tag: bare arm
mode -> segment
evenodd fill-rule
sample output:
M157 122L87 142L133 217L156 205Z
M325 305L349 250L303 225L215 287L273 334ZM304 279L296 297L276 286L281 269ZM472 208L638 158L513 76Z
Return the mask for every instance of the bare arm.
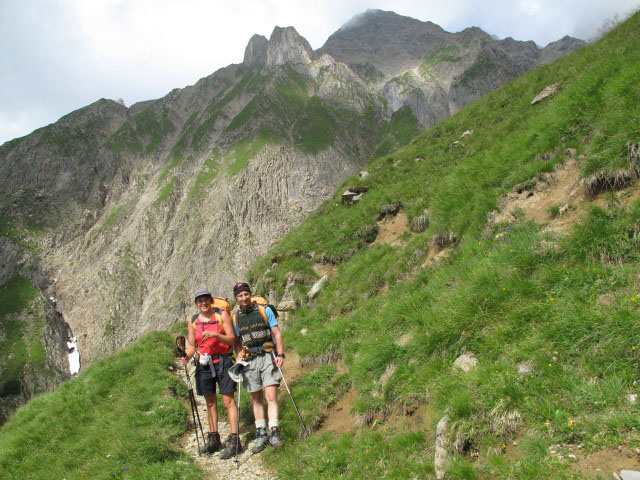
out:
M271 329L276 346L276 353L279 355L284 355L284 349L281 330L280 331L279 326L275 326L270 328ZM274 361L277 367L279 368L282 366L284 358L280 356L276 356Z
M189 359L191 359L195 353L196 350L195 345L195 333L192 327L191 321L187 321L188 342L188 346L186 350L186 356L181 361L182 365L186 365Z
M222 326L224 331L224 335L220 334L218 337L218 340L227 345L233 346L237 345L235 333L233 329L230 316L228 312L223 311L222 315Z

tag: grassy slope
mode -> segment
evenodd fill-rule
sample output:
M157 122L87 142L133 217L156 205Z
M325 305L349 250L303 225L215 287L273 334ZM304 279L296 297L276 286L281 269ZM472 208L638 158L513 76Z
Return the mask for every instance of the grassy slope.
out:
M287 344L306 357L337 350L344 361L347 373L339 375L337 365L323 364L292 385L307 423L319 418L324 408L353 387L358 393L353 412L365 416L395 405L430 404L435 422L445 411L481 454L515 436L520 446L514 457L488 456L473 464L465 457L454 461L450 471L451 478L475 478L483 469L500 478L567 477L565 465L546 456L548 445L561 442L584 443L587 451L627 440L637 447L638 408L624 402L638 376L637 347L640 341L636 303L638 246L635 228L640 218L640 206L594 211L555 251L540 251L540 226L525 222L483 232L487 212L495 208L497 196L562 161L565 147L574 147L586 155L584 174L624 166L625 143L639 140L638 85L640 16L636 16L598 44L515 81L425 133L405 149L372 162L367 180L348 179L344 185L364 183L371 188L359 203L348 208L339 203L338 194L280 242L269 255L253 266L254 278L263 277L261 289L283 291L288 272L300 272L308 284L315 278L308 256L338 263L338 277L329 283L313 305L299 310L285 332ZM0 431L0 469L7 478L98 478L124 475L145 478L180 478L198 474L184 456L171 448L171 443L186 426L186 409L168 392L185 389L165 370L171 359L171 338L155 332L116 356L91 366L85 373L23 407ZM428 428L417 432L397 431L380 421L376 426L341 435L317 434L304 442L294 442L298 426L293 408L283 401L283 420L288 447L264 455L284 478L332 478L342 474L360 478L422 477L432 471L433 433ZM400 200L411 217L427 213L432 223L425 233L407 236L401 246L366 246L381 205ZM446 262L421 269L433 234L452 230L460 237L459 246ZM479 356L479 368L466 375L453 373L450 364L465 348ZM517 411L523 419L515 433L500 427L491 413L498 404L498 412ZM561 93L535 107L528 103L545 85L561 81ZM534 365L533 375L519 378L515 365L525 359ZM396 369L383 387L377 381L390 364ZM603 290L614 298L609 308L596 301ZM451 145L468 128L475 131L458 146ZM405 333L411 334L405 347L392 340ZM296 287L302 296L309 286Z
M22 311L26 314L32 316L43 315L33 303L38 292L25 277L14 276L0 287L0 353L3 365L0 383L0 398L20 393L20 379L25 366L36 363L41 367L41 357L42 346L39 341L41 328L37 329L30 325L36 339L35 344L36 348L29 348L23 338L26 322L21 318L14 315ZM37 358L31 358L31 349ZM33 340L33 334L28 336Z
M202 475L186 455L174 447L177 436L186 429L188 411L175 393L186 394L183 383L166 370L173 360L172 338L168 333L149 333L135 344L112 357L94 364L78 377L64 383L52 393L39 396L20 409L0 430L0 469L3 479L96 478L196 478Z
M413 141L411 146L371 163L367 180L348 179L343 186L366 184L370 189L356 206L340 205L338 193L254 266L252 277L261 290L282 292L291 271L309 280L294 293L303 297L314 276L311 259L338 262L338 274L311 306L298 309L286 332L285 342L304 356L317 356L327 351L338 351L349 373L339 375L334 365L322 365L293 385L304 415L311 423L344 392L354 387L358 394L353 413L367 416L399 404L430 404L434 422L445 413L483 458L475 463L463 456L450 464L450 478L475 478L483 472L499 478L569 477L568 465L548 457L547 446L557 443L583 443L587 452L626 441L638 447L639 407L628 404L625 394L636 392L640 330L637 311L640 205L592 210L584 221L560 243L559 250L545 251L539 247L545 237L539 226L526 221L485 230L487 213L496 208L499 195L566 160L563 153L570 147L587 156L582 165L584 175L627 166L626 145L640 140L640 51L640 18L638 14L596 44L520 78L475 103ZM352 433L317 435L302 443L293 441L299 426L294 413L287 403L283 408L289 447L266 456L285 478L327 478L348 473L358 478L420 477L433 470L433 432L411 432L369 428ZM400 201L411 218L426 212L432 222L425 233L407 236L401 246L365 246L376 216L384 204ZM443 263L422 268L432 235L451 230L460 238L458 248ZM465 376L451 370L452 361L466 349L478 355L479 367ZM530 99L550 83L561 83L560 93L533 107ZM515 437L520 445L513 457L486 454L489 447L499 448ZM514 411L523 419L515 430L504 428L495 418ZM515 365L527 359L535 367L531 376L520 376ZM384 386L376 382L391 364L396 369ZM412 336L406 346L395 345L394 340L406 332ZM612 295L612 307L597 302L602 292ZM466 129L475 132L457 145L451 145Z

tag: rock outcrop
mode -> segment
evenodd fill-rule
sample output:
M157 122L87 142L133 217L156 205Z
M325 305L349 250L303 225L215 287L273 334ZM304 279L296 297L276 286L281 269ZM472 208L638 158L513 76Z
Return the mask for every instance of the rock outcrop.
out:
M377 92L388 100L393 111L408 105L422 125L428 127L455 113L467 104L528 70L551 62L585 45L583 41L568 36L541 49L532 41L524 42L508 38L497 41L477 27L471 27L457 33L451 33L434 24L380 10L369 10L353 18L330 37L315 54L327 54L336 60L344 63Z

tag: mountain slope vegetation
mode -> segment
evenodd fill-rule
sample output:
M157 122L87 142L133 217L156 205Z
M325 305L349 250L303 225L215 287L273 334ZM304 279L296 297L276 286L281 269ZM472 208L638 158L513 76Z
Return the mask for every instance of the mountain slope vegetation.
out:
M410 141L410 145L371 161L365 175L348 178L332 196L249 269L254 290L275 302L290 298L299 306L283 320L285 345L299 356L302 369L290 382L306 423L316 432L298 442L299 422L286 397L281 398L286 447L262 454L280 478L424 478L446 469L448 478L582 478L581 461L593 452L640 447L640 406L629 398L638 390L639 312L640 207L637 184L640 168L640 83L640 14L635 15L595 44L511 82ZM171 360L168 334L152 334L126 352L100 362L54 392L32 401L0 429L0 463L17 478L42 477L39 448L52 453L78 444L78 457L57 460L47 452L57 479L75 471L78 477L125 476L148 478L176 475L186 461L170 444L186 427L186 410L165 390L173 385L164 369ZM532 221L524 209L508 211L501 200L514 191L534 199L557 181L561 170L577 165L588 198L584 205L553 205L544 223ZM104 407L96 416L81 402L82 432L43 439L52 417L70 415L65 391ZM447 416L445 465L434 462L436 424ZM400 229L389 243L379 239L394 219L405 216L410 229ZM362 199L352 204L340 201L343 190L361 186ZM451 366L463 353L476 360L476 366L466 372ZM557 93L532 106L531 100L550 84L560 84ZM329 279L318 295L309 299L309 287L327 270ZM564 231L552 228L561 211L576 217ZM116 463L105 451L117 447ZM151 390L134 395L137 384ZM161 405L169 406L170 415L159 414ZM495 220L509 212L513 220ZM135 453L145 446L154 454ZM398 115L399 125L413 125ZM125 394L133 403L118 403ZM105 423L114 426L103 437ZM124 443L132 429L133 443ZM150 464L149 470L130 469Z
M453 35L432 24L372 9L334 34L318 52L292 27L275 27L269 39L257 34L249 40L242 63L226 66L190 86L173 90L161 98L127 106L121 101L102 99L62 117L59 121L0 146L0 261L6 274L0 275L0 288L15 275L30 279L46 312L44 326L55 324L60 337L54 342L41 341L57 381L71 374L64 371L68 342L75 336L83 368L98 359L116 352L150 330L167 328L177 319L189 316L187 299L193 290L205 284L221 297L229 295L228 286L245 274L250 264L328 198L343 179L361 170L370 160L406 144L418 131L434 124L471 101L521 73L581 47L585 42L567 37L540 50L531 42L497 41L476 27ZM22 383L7 390L10 405L28 399L34 382L14 368L9 376ZM36 373L35 381L50 388L54 383ZM25 364L24 348L11 361ZM458 81L467 70L471 75L462 85ZM17 316L30 315L24 308Z
M293 385L306 418L320 430L344 396L353 398L339 435L323 432L302 443L292 441L298 428L296 415L285 407L290 446L267 457L284 477L324 478L348 474L358 478L420 477L433 471L435 423L447 414L454 454L448 461L449 478L527 478L579 476L568 461L548 453L553 444L589 452L619 445L638 448L638 406L627 398L637 392L640 284L637 273L640 250L637 147L640 140L640 57L635 47L640 35L640 15L636 15L594 45L526 75L493 92L414 140L410 146L371 162L366 179L351 178L306 221L283 238L252 270L252 282L262 291L294 297L302 306L286 320L285 344L296 349L310 371ZM516 210L513 222L493 223L488 220L503 196L514 189L537 194L534 186L576 161L584 181L579 187L601 192L574 227L561 233L552 230L553 212L548 213L548 225L533 222ZM404 232L393 245L373 242L391 205L401 205L415 230L422 233ZM336 275L311 302L305 294L318 277L313 266L335 264ZM395 418L427 406L424 428L413 431L395 427ZM352 185L369 187L360 201L352 206L340 202L339 193ZM477 367L465 374L451 365L466 352L475 355ZM560 92L532 106L530 101L549 84L560 84ZM616 185L616 175L628 179Z

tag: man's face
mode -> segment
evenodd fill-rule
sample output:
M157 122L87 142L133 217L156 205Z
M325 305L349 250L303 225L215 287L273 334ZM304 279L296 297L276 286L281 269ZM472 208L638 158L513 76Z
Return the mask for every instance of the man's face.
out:
M195 302L198 308L201 312L208 312L211 308L212 303L212 299L208 296L200 296L196 298Z
M249 292L243 291L245 292L240 292L236 297L236 299L239 305L244 308L248 306L250 302L251 298L251 296Z

